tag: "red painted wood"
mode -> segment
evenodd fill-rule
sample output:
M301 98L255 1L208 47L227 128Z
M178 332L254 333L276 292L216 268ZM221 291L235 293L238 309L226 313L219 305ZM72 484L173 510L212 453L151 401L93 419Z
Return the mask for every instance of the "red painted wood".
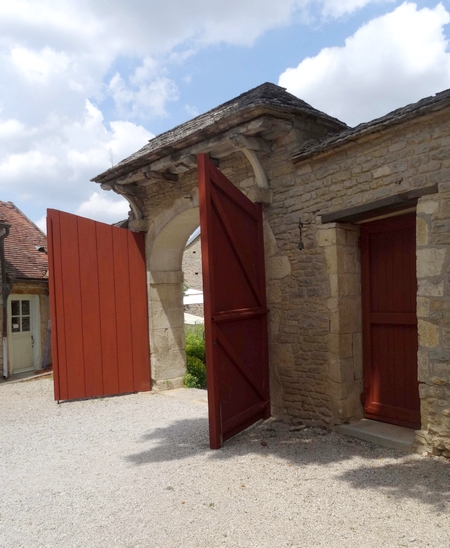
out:
M102 351L102 360L103 386L105 395L111 395L120 393L119 384L117 341L116 333L120 323L116 313L116 299L110 297L115 295L114 269L110 263L113 258L113 233L108 225L98 223L96 227L97 252L98 260L98 278L102 281L99 285L100 315L100 321L101 329L100 340ZM110 320L115 317L115 322Z
M65 219L60 214L61 246L61 253L63 294L65 318L66 362L67 386L67 396L63 399L72 399L86 396L85 383L84 342L82 335L82 315L81 298L78 229L77 219L74 215ZM69 287L69 292L65 289Z
M60 356L65 356L64 323L63 325L64 314L63 310L57 308L57 302L62 303L62 298L61 294L57 295L60 285L55 283L55 279L61 277L61 262L55 258L60 258L60 248L59 213L55 211L51 217L47 215L47 232L49 271L49 276L50 312L51 318L61 317L61 321L59 327L55 322L51 327L52 356L53 364L59 364L59 368L53 365L54 391L54 399L58 401L61 399L60 394L60 385L66 386L66 380L64 376L65 370L65 360L62 360ZM63 335L58 336L58 326Z
M81 222L77 222L78 228L78 241L82 243L78 248L79 272L81 303L81 324L83 343L83 354L85 385L85 393L87 397L93 397L105 393L103 383L101 334L100 312L101 306L99 292L100 280L93 265L98 264L97 238L91 238L95 233L95 222L84 218ZM85 242L90 242L87 246Z
M253 203L220 172L213 166L206 155L202 154L198 156L200 217L203 273L206 351L209 413L210 443L212 450L221 447L223 442L257 421L270 416L266 298L262 214L261 205Z
M420 428L420 406L417 376L417 331L416 298L417 286L415 260L416 245L415 228L415 215L405 215L397 217L373 222L362 225L361 234L362 294L363 314L364 374L364 405L365 417L413 428Z
M127 233L122 230L121 233L116 235L113 242L114 255L115 293L117 310L120 311L120 326L116 325L117 353L118 357L119 389L121 393L132 392L134 388L133 377L132 359L131 308L130 297L129 293L130 289L130 283L129 272L127 263L128 255L128 242Z
M48 226L50 291L55 399L65 400L151 390L150 375L145 259L143 235L53 210L47 210Z
M147 391L151 389L150 379L148 374L149 370L149 348L148 329L144 330L139 326L148 325L148 313L147 302L145 251L145 244L144 239L140 234L130 233L132 244L128 246L129 255L128 260L130 265L133 265L134 273L132 280L130 282L130 301L132 313L131 317L132 337L133 359L133 378L134 390L139 391ZM141 305L145 302L145 306Z

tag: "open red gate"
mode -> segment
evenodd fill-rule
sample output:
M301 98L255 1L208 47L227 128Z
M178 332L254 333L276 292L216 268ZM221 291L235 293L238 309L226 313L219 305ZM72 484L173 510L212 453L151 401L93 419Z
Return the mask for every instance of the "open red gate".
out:
M201 153L198 157L200 216L203 272L205 329L209 414L210 444L212 449L220 448L223 442L260 419L270 417L268 358L267 314L266 301L262 210L260 204L254 204L219 171L213 166L207 155Z
M52 346L55 400L66 400L151 390L144 235L55 210L47 210L47 219L49 255L49 278L52 331Z

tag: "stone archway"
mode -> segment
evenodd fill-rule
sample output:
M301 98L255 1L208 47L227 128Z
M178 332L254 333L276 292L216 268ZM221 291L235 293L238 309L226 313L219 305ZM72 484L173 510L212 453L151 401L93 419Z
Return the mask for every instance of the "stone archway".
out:
M161 390L182 386L182 378L185 372L186 363L185 350L183 291L183 279L182 262L185 246L189 237L199 225L199 213L197 201L193 199L181 212L177 207L165 212L164 217L168 221L161 225L152 243L147 246L152 248L147 255L147 264L150 277L149 282L149 306L150 344L153 388Z

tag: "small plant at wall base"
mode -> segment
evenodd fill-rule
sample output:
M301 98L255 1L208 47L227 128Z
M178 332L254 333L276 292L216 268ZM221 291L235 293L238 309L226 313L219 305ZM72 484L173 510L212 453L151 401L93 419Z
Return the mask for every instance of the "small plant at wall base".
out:
M184 385L188 388L197 388L206 389L206 376L205 353L205 343L203 335L203 325L197 325L195 326L187 326L185 330L186 345L185 349L186 353L187 371L183 378Z

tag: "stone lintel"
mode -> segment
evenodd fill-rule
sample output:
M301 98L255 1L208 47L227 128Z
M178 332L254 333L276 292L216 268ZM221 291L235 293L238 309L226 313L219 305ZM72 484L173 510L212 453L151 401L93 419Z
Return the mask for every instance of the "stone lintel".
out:
M419 198L424 195L433 194L438 192L438 188L437 183L426 187L411 190L367 203L335 212L321 215L322 223L337 222L355 222L372 217L377 214L381 214L398 211L416 205Z

